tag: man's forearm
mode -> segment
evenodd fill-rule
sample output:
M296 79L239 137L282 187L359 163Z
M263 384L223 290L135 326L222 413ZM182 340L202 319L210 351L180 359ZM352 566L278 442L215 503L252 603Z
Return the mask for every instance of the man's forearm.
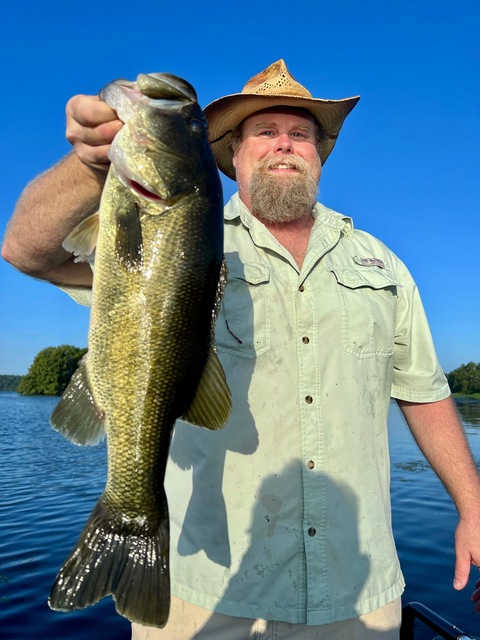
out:
M440 401L431 403L414 403L398 400L398 404L418 445L452 497L461 517L477 512L480 516L480 478L454 404L450 397Z
M88 284L91 280L91 272L88 265L73 264L71 255L61 247L63 240L80 221L97 210L104 181L104 177L97 175L80 161L75 153L70 153L58 164L34 180L27 186L19 200L14 214L7 228L2 249L2 256L19 270L35 277L65 284Z

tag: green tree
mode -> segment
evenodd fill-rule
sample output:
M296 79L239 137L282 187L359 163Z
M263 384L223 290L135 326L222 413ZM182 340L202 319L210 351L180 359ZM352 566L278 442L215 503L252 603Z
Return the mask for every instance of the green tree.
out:
M80 348L69 345L63 345L58 347L47 347L37 354L28 372L22 379L17 389L20 394L27 395L61 395L67 386L71 377L78 366L80 360L86 352L87 348Z
M447 379L452 393L469 394L480 393L480 363L470 362L462 365L447 375Z

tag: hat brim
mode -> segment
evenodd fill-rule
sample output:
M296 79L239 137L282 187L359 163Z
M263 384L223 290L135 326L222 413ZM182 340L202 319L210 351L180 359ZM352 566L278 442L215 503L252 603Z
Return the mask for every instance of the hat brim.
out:
M263 109L278 106L302 108L310 112L318 123L325 134L324 142L320 150L320 158L323 165L334 147L339 133L345 119L360 99L360 95L340 100L327 100L294 96L271 96L239 93L219 98L205 107L204 111L209 124L209 138L219 169L230 178L235 180L235 170L232 163L232 150L230 144L231 133L241 122L254 113Z

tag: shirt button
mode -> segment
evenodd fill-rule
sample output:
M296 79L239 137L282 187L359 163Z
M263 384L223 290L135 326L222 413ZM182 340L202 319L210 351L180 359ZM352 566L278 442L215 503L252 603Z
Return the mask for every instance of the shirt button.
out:
M307 468L311 470L312 468L313 470L315 466L315 462L313 460L309 460L307 463Z
M308 534L310 537L314 537L316 534L316 529L314 527L310 527L308 530Z
M305 344L309 344L310 340L309 340L308 336L304 336L302 339L302 342Z
M300 285L298 290L301 292L303 292L305 289L303 284L301 285Z
M311 404L313 403L313 399L312 396L309 395L305 397L305 400L307 404Z

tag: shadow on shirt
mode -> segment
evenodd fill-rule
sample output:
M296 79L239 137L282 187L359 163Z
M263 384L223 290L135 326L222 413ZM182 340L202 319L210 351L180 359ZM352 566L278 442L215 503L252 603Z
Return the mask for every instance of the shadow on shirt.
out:
M248 397L248 390L255 361L251 359L240 359L234 356L225 357L239 361L237 365L242 367L241 374L237 376L235 386L231 385L234 418L222 429L214 432L177 422L170 449L170 458L181 471L192 469L192 489L177 547L178 553L182 556L191 556L202 549L213 562L228 568L231 563L230 540L225 502L222 490L227 451L249 456L258 448L258 432L249 408ZM173 467L171 471L169 501L172 516L175 517L176 492L183 491L183 479ZM228 368L229 375L235 374L235 366ZM212 522L216 524L212 535Z
M341 509L344 513L343 520L350 523L345 531L335 531L335 550L325 546L319 528L330 526L325 512L311 515L318 532L312 536L310 523L292 523L288 518L289 508L284 479L290 475L286 472L266 477L262 483L252 515L250 530L250 544L245 549L238 571L230 577L227 587L219 597L215 612L247 618L244 627L253 626L255 618L274 620L296 619L298 623L307 624L307 596L311 601L309 608L310 624L313 616L324 614L326 620L338 602L343 605L343 618L357 618L356 605L370 570L369 556L360 551L358 539L358 501L352 491L325 477L326 493L331 501L330 510ZM229 620L213 615L193 638L222 639L222 620L225 624L223 638L237 637L228 633ZM358 618L351 629L335 635L335 626L329 628L329 635L319 634L318 638L349 638L364 637L365 625ZM199 533L198 547L212 553L213 547L208 514L204 514L204 527ZM291 628L291 635L278 637L298 637L295 623L285 625L287 631ZM254 635L259 638L277 637L271 630L264 635ZM305 547L307 566L300 566ZM365 637L387 637L378 631ZM322 553L331 554L329 563L322 557ZM343 557L336 562L339 549L343 549ZM195 559L192 558L191 571L195 576ZM308 574L309 592L304 588ZM219 495L212 493L210 497L214 501ZM339 570L338 565L343 565L343 570Z
M262 337L265 332L265 292L261 289L266 277L260 265L243 265L236 251L225 254L228 267L228 279L216 324L215 339L219 358L224 368L232 396L232 417L223 429L212 432L177 421L170 448L170 458L180 470L192 470L192 490L184 518L180 506L177 514L173 513L178 498L184 506L184 492L190 489L189 482L183 474L170 466L170 473L167 472L167 490L172 517L183 523L176 550L182 556L190 556L202 550L214 562L224 567L229 567L231 563L230 540L225 502L222 490L225 465L228 450L247 457L255 452L258 446L259 436L249 405L249 388L257 361L256 357L267 348Z

